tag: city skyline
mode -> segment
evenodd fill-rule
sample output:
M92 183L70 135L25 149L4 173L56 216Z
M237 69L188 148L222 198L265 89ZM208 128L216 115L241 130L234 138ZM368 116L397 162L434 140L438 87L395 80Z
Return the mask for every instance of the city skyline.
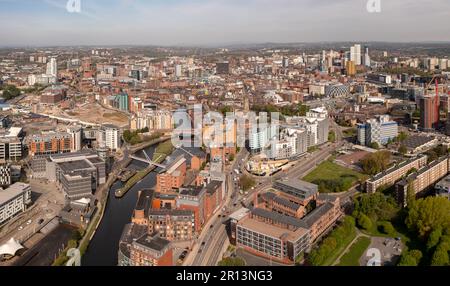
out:
M3 46L136 45L195 46L235 44L278 43L343 42L347 41L404 42L443 42L450 41L447 21L450 11L450 2L441 0L434 1L432 8L426 0L413 1L407 0L385 1L381 0L381 13L371 13L367 12L367 1L344 0L338 1L284 0L278 1L256 0L246 1L200 0L146 1L133 0L95 1L81 1L81 13L69 13L66 8L67 0L42 0L38 1L22 0L17 1L0 0L0 25L7 28L0 31Z

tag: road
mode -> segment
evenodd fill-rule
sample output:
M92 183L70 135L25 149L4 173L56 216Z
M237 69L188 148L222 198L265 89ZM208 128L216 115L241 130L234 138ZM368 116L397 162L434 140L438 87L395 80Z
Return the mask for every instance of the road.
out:
M227 200L225 204L226 210L228 210L227 214L236 211L242 207L240 200L245 206L250 206L255 194L272 186L273 182L279 179L286 178L302 178L322 162L331 156L334 151L344 146L345 142L342 141L343 135L340 127L332 121L332 127L336 133L337 143L328 143L324 145L317 151L304 157L288 171L277 174L269 178L256 178L258 185L245 196L240 196L238 188L236 188L234 178L238 177L234 172L235 169L244 170L242 160L248 156L248 152L245 150L239 153L232 167L228 170L227 177L227 189L230 190L227 195ZM183 265L204 266L216 266L222 255L223 246L228 237L224 223L229 219L223 218L224 210L220 210L211 221L206 225L193 249ZM356 188L344 194L340 195L341 201L347 201L357 192Z
M224 210L222 207L205 226L194 246L192 250L187 257L183 265L188 266L215 266L221 257L223 245L228 238L225 227L225 222L228 220L224 218ZM226 169L227 177L227 195L225 205L224 203L225 212L232 209L233 205L239 200L239 192L234 186L234 182L233 178L236 176L232 170L239 169L239 166L248 155L247 150L243 149L238 154L232 166L228 166Z

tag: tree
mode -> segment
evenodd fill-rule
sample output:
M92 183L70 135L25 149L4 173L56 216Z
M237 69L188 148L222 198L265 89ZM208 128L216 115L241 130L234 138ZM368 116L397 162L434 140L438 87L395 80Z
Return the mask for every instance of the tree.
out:
M378 150L380 147L378 143L376 142L372 142L369 146L370 148Z
M368 230L372 229L373 225L373 224L370 218L364 214L360 214L358 218L358 226L366 230Z
M448 199L441 197L427 197L427 198L418 200L413 204L409 206L407 217L405 221L406 225L409 229L409 230L417 232L420 237L426 239L434 230L450 228L450 202Z
M369 154L361 160L362 168L366 174L370 175L374 175L383 171L387 169L389 166L391 159L391 153L388 151L381 151L375 153Z
M399 142L403 142L407 140L408 139L408 135L404 132L400 132L397 138L397 139Z
M426 247L429 252L431 250L439 244L442 234L442 230L439 228L431 232L428 238L427 244Z
M336 140L336 135L334 131L331 131L329 132L328 141L334 143Z
M400 154L405 155L408 151L406 146L405 145L401 145L398 150L398 151Z
M231 267L244 266L246 265L244 260L238 257L234 258L229 257L222 260L218 263L218 266L227 267Z
M380 192L372 194L365 194L360 196L355 202L355 213L361 213L366 215L374 221L391 221L397 214L399 210L398 204L396 202L391 196L387 196Z
M3 92L2 97L6 100L10 100L20 95L21 93L19 89L14 85L7 85L3 87Z
M445 266L449 264L449 259L448 250L443 247L438 247L434 253L431 260L431 266Z
M402 255L400 260L398 264L398 266L418 266L423 256L421 251L417 250L414 250L410 251L405 251Z
M251 189L256 184L254 179L251 177L247 175L242 175L240 179L240 184L245 192Z
M384 233L385 234L390 235L392 236L396 234L395 228L393 226L391 222L381 222L380 221L379 226L380 231Z

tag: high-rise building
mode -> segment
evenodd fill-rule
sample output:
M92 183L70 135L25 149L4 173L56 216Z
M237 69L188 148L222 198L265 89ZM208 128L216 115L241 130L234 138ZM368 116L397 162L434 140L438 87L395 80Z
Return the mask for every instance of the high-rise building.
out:
M371 65L371 59L369 53L369 47L367 46L365 46L365 51L363 59L363 65L367 67L370 67Z
M180 65L175 65L175 75L178 79L179 78L182 76L182 66Z
M360 65L361 65L361 58L362 60L361 51L361 46L360 44L356 44L350 48L350 61L353 61L357 66Z
M46 75L54 76L56 77L58 72L57 67L57 62L56 58L52 57L48 63L47 64Z
M346 71L348 76L352 76L356 75L356 69L355 62L351 61L347 61L346 64Z
M359 144L364 146L368 146L373 143L376 143L382 145L387 144L389 140L394 138L398 136L398 125L395 121L391 121L389 115L384 115L377 118L368 120L365 124L358 124L357 131L357 135Z
M225 62L218 62L216 65L216 73L219 75L225 75L230 73L230 65L228 61L223 61Z
M438 100L435 96L426 96L426 95L419 98L419 105L421 113L420 128L425 131L429 131L433 130L437 128L439 123Z
M72 142L71 151L74 152L80 151L82 147L82 128L79 126L72 126L68 128L67 131L72 137Z
M121 144L120 132L119 128L115 126L110 124L105 124L107 125L103 125L102 129L100 130L98 134L99 136L98 140L99 142L99 146L105 146L111 150L117 150L120 148Z

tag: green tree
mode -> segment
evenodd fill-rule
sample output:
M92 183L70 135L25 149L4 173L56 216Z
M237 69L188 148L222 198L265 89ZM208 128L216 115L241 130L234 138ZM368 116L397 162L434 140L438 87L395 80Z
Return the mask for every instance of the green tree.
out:
M374 175L383 171L387 169L389 166L391 159L391 153L388 151L382 151L370 154L369 154L361 160L361 162L362 168L365 173L369 175Z
M431 250L439 244L442 234L442 230L439 228L432 231L429 236L428 239L426 247L429 252Z
M373 225L373 224L370 218L364 214L360 214L358 218L358 226L366 230L368 230L372 229Z
M227 267L237 267L244 266L246 265L244 260L240 258L233 258L229 257L222 260L218 263L218 266Z
M408 139L408 135L404 132L400 132L397 138L397 139L399 142L403 142L407 140Z
M398 266L418 266L423 256L422 252L419 250L414 250L410 251L405 251L402 255L400 260L398 264Z
M328 141L334 143L336 140L336 135L334 131L331 131L329 132Z
M417 232L420 237L426 239L430 233L438 229L445 229L450 228L450 202L448 199L441 197L427 197L427 198L418 200L413 204L409 206L407 217L405 222L409 230Z
M432 257L431 262L431 266L446 266L448 265L450 261L449 260L448 250L443 247L439 246L438 246Z
M391 222L380 222L379 224L379 228L382 233L393 236L394 235L396 234L395 228L393 226Z
M20 95L21 93L19 89L14 85L7 85L3 87L3 92L2 97L6 100L10 100Z
M370 148L378 150L380 147L380 145L376 142L372 142L369 146Z
M405 145L401 145L398 150L399 153L403 155L405 155L407 152L408 151L406 146Z

